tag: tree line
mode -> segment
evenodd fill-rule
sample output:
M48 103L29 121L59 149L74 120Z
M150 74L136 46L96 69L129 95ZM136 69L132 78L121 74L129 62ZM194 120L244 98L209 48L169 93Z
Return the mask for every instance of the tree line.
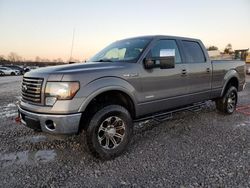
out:
M7 56L1 55L0 56L0 64L4 65L5 64L25 65L30 66L40 66L57 65L64 64L69 63L64 61L60 58L58 58L51 60L47 58L42 58L38 56L36 56L34 60L30 60L26 59L14 52L10 52ZM72 59L69 61L74 62L80 62L80 61L76 59Z
M223 52L225 53L223 54L232 54L233 53L233 49L231 44L230 43L225 46L227 47L225 47ZM217 50L218 50L218 47L211 45L213 46L209 46L207 49L208 51Z

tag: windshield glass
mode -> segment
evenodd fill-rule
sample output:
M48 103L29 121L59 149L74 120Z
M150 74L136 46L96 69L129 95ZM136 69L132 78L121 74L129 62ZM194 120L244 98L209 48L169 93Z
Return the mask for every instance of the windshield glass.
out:
M127 39L115 42L111 44L98 53L90 59L90 61L95 62L115 62L132 61L137 60L143 51L146 47L149 42L150 42L151 38L136 38L132 39Z

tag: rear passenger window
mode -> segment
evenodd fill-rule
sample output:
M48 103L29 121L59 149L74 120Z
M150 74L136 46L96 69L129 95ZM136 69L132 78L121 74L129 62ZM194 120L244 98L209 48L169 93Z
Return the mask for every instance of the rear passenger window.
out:
M201 47L198 42L190 41L182 41L183 45L186 58L187 63L202 63L206 61L204 54Z

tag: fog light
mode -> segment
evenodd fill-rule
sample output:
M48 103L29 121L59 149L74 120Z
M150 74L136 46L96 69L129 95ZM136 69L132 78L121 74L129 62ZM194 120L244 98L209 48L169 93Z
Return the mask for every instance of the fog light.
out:
M45 100L45 104L49 106L53 106L57 100L57 98L55 97L46 97Z
M55 130L56 126L56 124L51 120L46 120L45 123L45 127L50 131L51 131Z

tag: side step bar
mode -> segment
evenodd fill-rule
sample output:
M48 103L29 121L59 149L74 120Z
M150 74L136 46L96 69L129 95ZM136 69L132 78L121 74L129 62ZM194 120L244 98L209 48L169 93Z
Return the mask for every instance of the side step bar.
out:
M160 123L162 122L173 118L173 114L179 112L184 111L188 111L197 112L201 110L203 105L205 105L205 102L199 102L201 103L196 103L191 105L180 108L170 111L159 113L148 116L134 120L135 123L140 122L146 121L149 120L154 120Z

